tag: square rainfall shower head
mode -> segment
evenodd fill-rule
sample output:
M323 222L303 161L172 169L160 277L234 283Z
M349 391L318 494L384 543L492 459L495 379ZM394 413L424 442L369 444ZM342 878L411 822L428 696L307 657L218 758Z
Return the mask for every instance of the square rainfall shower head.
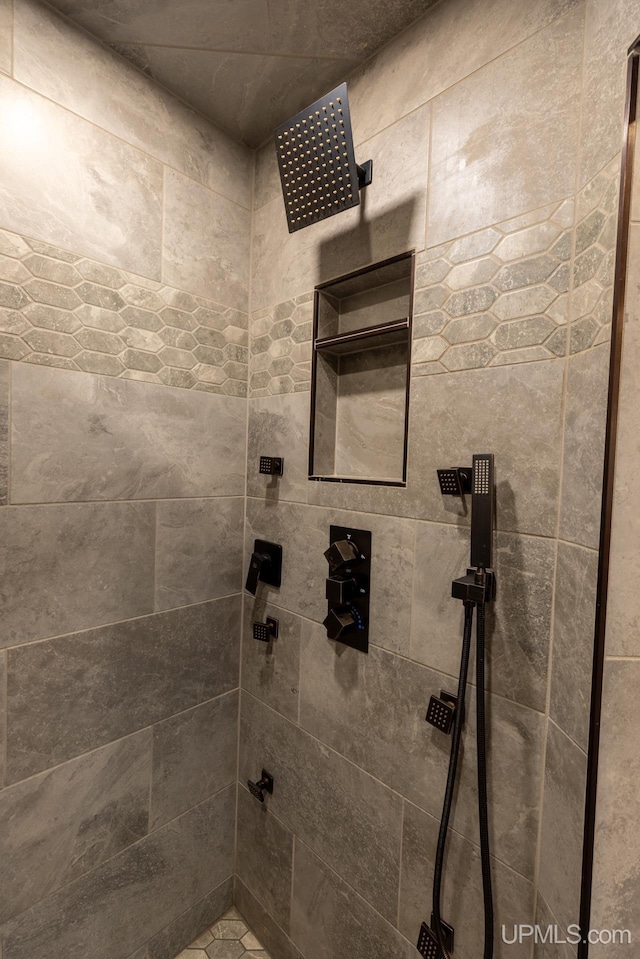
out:
M371 160L359 167L355 160L347 91L347 84L343 83L277 129L274 136L289 230L291 233L359 204L359 190L371 182L372 170Z

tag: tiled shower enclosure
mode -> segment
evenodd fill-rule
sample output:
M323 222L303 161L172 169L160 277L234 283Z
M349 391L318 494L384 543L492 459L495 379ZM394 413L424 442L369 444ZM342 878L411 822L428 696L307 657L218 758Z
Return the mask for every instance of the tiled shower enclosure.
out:
M374 160L374 180L361 207L289 236L272 144L253 150L222 132L122 57L37 0L0 0L0 824L0 930L2 959L176 959L269 955L273 959L412 959L421 921L427 918L449 743L423 721L427 702L457 676L462 610L450 597L450 581L466 571L469 515L440 495L435 469L468 462L475 451L496 453L498 599L490 615L490 799L497 926L539 922L566 926L578 920L609 344L612 309L626 49L640 31L634 0L445 0L380 50L348 79L357 156ZM410 250L416 257L406 488L308 481L313 296L316 285ZM373 531L370 649L366 655L325 639L325 553L331 523ZM467 747L452 827L444 900L459 959L476 957L482 929L474 749ZM283 585L243 596L244 577L255 537L284 545ZM576 950L503 944L498 933L496 959L569 959ZM615 885L616 864L603 852L595 864L599 903ZM275 792L260 806L245 787L265 767L275 777ZM250 625L269 614L280 621L277 641L256 643ZM284 476L276 480L258 474L261 454L285 456ZM215 923L246 923L248 940L217 935ZM613 766L601 782L605 809L618 774ZM609 682L630 689L622 669Z

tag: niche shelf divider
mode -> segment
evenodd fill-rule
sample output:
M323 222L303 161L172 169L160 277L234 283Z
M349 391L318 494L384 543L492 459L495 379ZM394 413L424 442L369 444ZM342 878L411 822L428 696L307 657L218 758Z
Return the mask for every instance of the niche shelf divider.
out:
M314 314L309 479L315 481L397 486L406 486L409 402L415 262L413 253L405 253L320 285L315 289Z

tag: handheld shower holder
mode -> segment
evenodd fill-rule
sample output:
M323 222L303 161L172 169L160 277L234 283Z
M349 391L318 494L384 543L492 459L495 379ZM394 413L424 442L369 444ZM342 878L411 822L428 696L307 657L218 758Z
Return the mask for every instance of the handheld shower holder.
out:
M489 603L495 599L496 591L496 579L493 570L468 568L466 575L457 579L452 582L452 597L467 603L472 603L476 605Z

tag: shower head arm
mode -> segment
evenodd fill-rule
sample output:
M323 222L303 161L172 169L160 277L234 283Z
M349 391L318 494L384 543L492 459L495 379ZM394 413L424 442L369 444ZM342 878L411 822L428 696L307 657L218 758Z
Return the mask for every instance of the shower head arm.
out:
M371 184L373 173L373 160L368 160L361 164L356 164L358 177L358 183L359 189L363 189L367 186Z

